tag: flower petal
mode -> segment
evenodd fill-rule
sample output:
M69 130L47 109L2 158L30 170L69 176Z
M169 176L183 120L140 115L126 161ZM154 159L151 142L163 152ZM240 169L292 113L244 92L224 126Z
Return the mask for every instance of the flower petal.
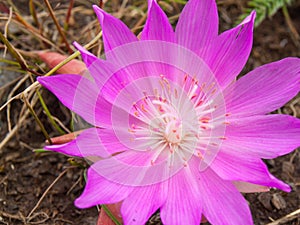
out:
M88 67L95 61L100 59L88 51L82 46L76 42L73 43L73 44L79 51L81 53L82 59L87 67Z
M253 223L251 213L248 205L246 201L238 190L234 186L230 181L226 181L220 178L213 170L208 167L205 171L194 170L195 178L198 182L198 186L202 197L203 209L203 213L210 223L216 225L230 224L231 225L252 225Z
M112 182L99 175L99 174L93 167L89 167L87 174L87 182L84 190L80 197L75 200L75 205L80 208L86 208L101 204L110 204L122 201L132 192L133 188L128 186ZM97 161L94 165L101 162L102 161Z
M256 184L265 186L274 187L282 190L288 192L290 191L290 187L286 184L279 180L269 173L267 167L261 160L246 156L248 155L237 154L232 151L221 150L210 166L218 175L224 179L234 181L243 181Z
M143 99L145 91L149 93L161 86L159 83L157 87L157 82L164 78L178 86L184 88L188 88L188 85L183 85L187 76L197 78L198 83L217 84L210 69L200 57L188 49L173 43L154 40L142 41L132 43L115 49L109 53L111 59L113 59L120 69L115 73L111 77L105 85L103 94L107 100L111 99L115 102L114 100L121 90L131 87L128 91L133 94L133 101L127 98L127 103L131 102L136 102L137 96L141 94ZM164 55L167 51L169 56ZM148 91L142 89L150 89Z
M96 13L101 25L103 33L103 40L104 44L105 52L107 52L118 46L132 42L139 40L137 38L123 22L107 13L96 5L93 6L95 13Z
M121 212L125 224L146 224L151 215L162 206L166 199L167 193L167 187L166 183L160 183L151 185L148 186L136 187L128 197L124 201L121 208Z
M208 50L200 53L200 56L202 56L210 67L212 71L215 75L221 87L225 87L233 81L242 70L246 63L248 59L249 55L251 51L253 39L253 31L255 15L255 12L252 12L241 24L234 28L230 30L223 33L215 39L212 42Z
M189 0L183 10L180 16L176 27L175 34L178 43L198 53L201 48L208 46L211 40L217 37L218 33L218 13L216 4L215 0Z
M239 119L230 122L230 123L226 128L226 140L222 144L223 148L234 149L235 152L239 154L246 154L253 157L271 159L288 153L300 146L300 120L291 116L285 115L264 115L262 116L258 116Z
M106 158L117 152L121 152L127 149L126 147L122 145L111 129L90 128L85 130L74 140L68 143L60 145L56 145L46 146L44 149L54 151L73 156L81 157L92 156L98 156L102 158Z
M137 176L141 173L136 169L142 166L148 159L149 154L145 153L145 154L137 152L131 151L127 151L116 155L112 157L105 160L102 160L91 166L102 176L108 179L118 183L122 183L128 185L132 185L136 183L139 184L139 181L145 177L142 173L140 177ZM127 176L123 177L125 173Z
M86 78L78 75L65 74L63 75L59 75L48 77L39 77L37 80L44 86L49 90L67 107L71 110L80 115L85 120L91 124L96 126L103 127L109 127L111 124L111 111L112 105L101 97L98 92L100 92L96 85Z
M148 17L144 28L141 34L141 40L157 40L168 41L173 42L175 39L175 35L172 27L170 23L169 22L168 18L161 8L159 6L156 1L157 0L148 0Z
M238 181L233 181L234 186L242 193L252 193L263 192L267 192L271 189L269 187L258 185L246 182Z
M240 79L234 84L227 89L226 89L224 94L228 113L238 117L254 115L265 114L277 109L283 105L297 94L300 88L300 58L287 58L282 60L265 65L257 68Z
M195 224L200 224L202 211L202 204L201 197L203 194L199 191L198 186L195 180L190 171L189 167L186 167L169 179L168 195L167 200L161 208L161 218L164 224L169 225Z
M145 177L145 172L147 172L150 164L149 163L147 168L143 167L150 159L149 155L154 154L151 152L150 154L142 152L126 151L112 157L98 161L91 166L88 171L88 178L86 186L84 191L82 195L75 201L75 205L81 208L84 208L99 204L110 204L122 201L137 187L139 187L141 183ZM141 170L145 168L146 171Z
M75 42L74 41L74 46L80 51L82 58L86 65L90 74L93 78L99 89L101 89L109 78L111 77L114 72L114 66L110 63L108 61L102 60L97 57L88 51L83 47L77 43Z

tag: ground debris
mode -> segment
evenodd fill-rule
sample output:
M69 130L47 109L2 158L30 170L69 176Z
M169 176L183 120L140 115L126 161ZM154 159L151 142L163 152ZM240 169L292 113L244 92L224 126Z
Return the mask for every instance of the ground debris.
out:
M287 206L287 204L283 197L278 193L276 193L272 195L272 197L271 201L273 205L274 205L276 209L280 210L281 209L285 209Z

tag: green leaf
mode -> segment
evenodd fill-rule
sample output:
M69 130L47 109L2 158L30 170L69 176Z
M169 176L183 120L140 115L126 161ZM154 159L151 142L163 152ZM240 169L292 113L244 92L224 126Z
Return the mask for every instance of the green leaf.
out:
M255 25L256 27L260 25L267 17L270 18L274 15L277 11L285 6L290 5L292 4L294 0L249 0L247 4L248 7L244 10L244 12L239 18L235 24L239 24L242 20L248 16L251 11L255 10L256 12L256 16Z

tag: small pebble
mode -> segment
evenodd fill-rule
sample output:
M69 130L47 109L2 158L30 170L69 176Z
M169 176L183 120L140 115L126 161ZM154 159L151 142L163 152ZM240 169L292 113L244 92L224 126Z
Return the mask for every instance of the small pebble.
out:
M259 194L258 199L261 204L267 209L271 211L272 210L271 199L272 195L271 197L270 193L266 192L267 193L263 193Z
M282 196L280 194L276 193L277 194L273 194L271 201L275 208L279 210L281 209L285 209L287 207L287 203L286 202Z

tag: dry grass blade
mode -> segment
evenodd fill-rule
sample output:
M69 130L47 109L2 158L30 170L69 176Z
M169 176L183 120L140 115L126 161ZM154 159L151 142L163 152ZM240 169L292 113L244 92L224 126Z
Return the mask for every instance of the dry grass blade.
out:
M300 215L300 208L295 211L277 220L267 224L268 225L273 225L288 224L286 223L296 218Z
M34 21L38 28L40 28L40 24L38 20L37 14L35 8L35 6L33 0L29 0L29 5L30 13L32 16Z
M70 2L67 14L66 19L64 26L65 31L66 30L68 29L71 16L73 7L74 5L74 0L70 0Z
M23 124L23 123L26 119L29 114L29 113L28 109L20 118L18 121L18 122L5 137L1 142L0 145L0 153L3 148L16 133L17 132L20 125Z
M52 8L48 0L44 0L45 3L54 22L60 35L61 35L62 39L66 46L70 54L73 53L73 50L71 49L69 44L64 33L59 24L55 16Z
M15 214L11 214L6 212L0 211L0 216L3 217L7 217L7 218L16 220L21 221L24 223L25 223L25 219L23 215L21 213Z
M5 45L10 53L17 61L22 69L38 76L41 76L41 74L37 73L38 72L32 70L27 66L26 62L23 58L18 52L10 43L4 35L0 32L0 38L1 40Z
M38 124L41 129L42 132L46 138L49 143L52 144L51 138L50 137L43 124L38 117L35 112L32 106L29 102L27 98L26 99L25 95L22 95L22 99L23 99L27 107Z
M23 28L23 30L24 32L32 34L37 40L42 41L54 48L54 49L60 53L64 54L64 52L56 45L42 35L40 33L37 29L34 28L24 20L17 14L16 13L16 17L14 21L18 26L19 24L19 28Z
M282 9L282 11L284 15L286 23L288 26L291 32L291 37L293 41L296 46L300 46L300 36L295 27L290 16L286 5L284 5Z
M45 223L50 217L49 215L44 212L40 212L33 214L30 218L26 218L27 221L25 221L29 224L36 225L34 224L38 225L36 224L42 225L40 224L45 224ZM37 221L33 221L36 219L34 218L38 218L41 217L43 218Z
M40 87L40 84L36 81L28 87L22 92L11 98L3 105L0 107L0 111L1 111L9 104L13 101L20 98L23 95L27 96L30 93ZM19 125L23 123L29 114L29 111L26 111L23 116L19 119L18 124L15 125L2 141L0 144L0 151L16 133L19 127ZM74 59L80 55L79 51L76 51L66 59L64 60L55 67L45 74L45 76L49 76L56 72L57 70L67 63ZM102 36L102 32L101 31L98 35L87 44L84 47L88 49L96 43ZM36 100L30 105L35 105L38 99L34 99Z
M40 87L39 83L37 82L35 82L27 88L22 92L9 99L7 102L0 107L0 111L1 111L9 104L13 101L17 99L20 99L22 95L26 95L25 96L31 91L34 90L39 87Z
M17 89L20 88L21 85L29 78L29 74L28 74L24 76L13 88L10 92L8 96L8 100L11 99ZM9 132L11 131L11 127L10 114L10 104L8 104L7 107L7 116L8 128Z
M74 167L70 167L66 169L61 173L60 174L49 186L45 191L37 203L34 207L30 212L27 217L28 218L32 217L31 216L34 212L39 206L49 191L58 181L62 176L64 176L69 169L73 168Z
M44 101L42 96L38 90L37 89L36 93L38 96L43 109L48 118L50 122L53 126L61 135L65 134L65 133L59 126L54 119L49 110L45 102Z
M20 14L16 12L14 12L15 20L19 22L23 25L28 29L33 32L38 33L39 33L38 29L37 29L27 22L21 15L22 14Z
M8 100L5 104L0 107L0 111L1 111L12 101L20 98L22 94L26 94L25 95L31 91L36 89L36 88L40 87L40 84L36 81L28 87L22 92ZM43 76L49 76L56 72L57 70L67 63L74 59L80 55L79 51L76 51L71 55L56 66ZM95 44L101 37L102 36L102 32L100 32L95 38L86 45L84 47L88 49L89 48Z
M4 37L7 38L8 28L9 25L11 21L12 17L12 7L10 7L9 10L9 16L5 25L4 30ZM7 46L4 50L4 55L3 53L4 57L4 59L6 54L7 48Z

